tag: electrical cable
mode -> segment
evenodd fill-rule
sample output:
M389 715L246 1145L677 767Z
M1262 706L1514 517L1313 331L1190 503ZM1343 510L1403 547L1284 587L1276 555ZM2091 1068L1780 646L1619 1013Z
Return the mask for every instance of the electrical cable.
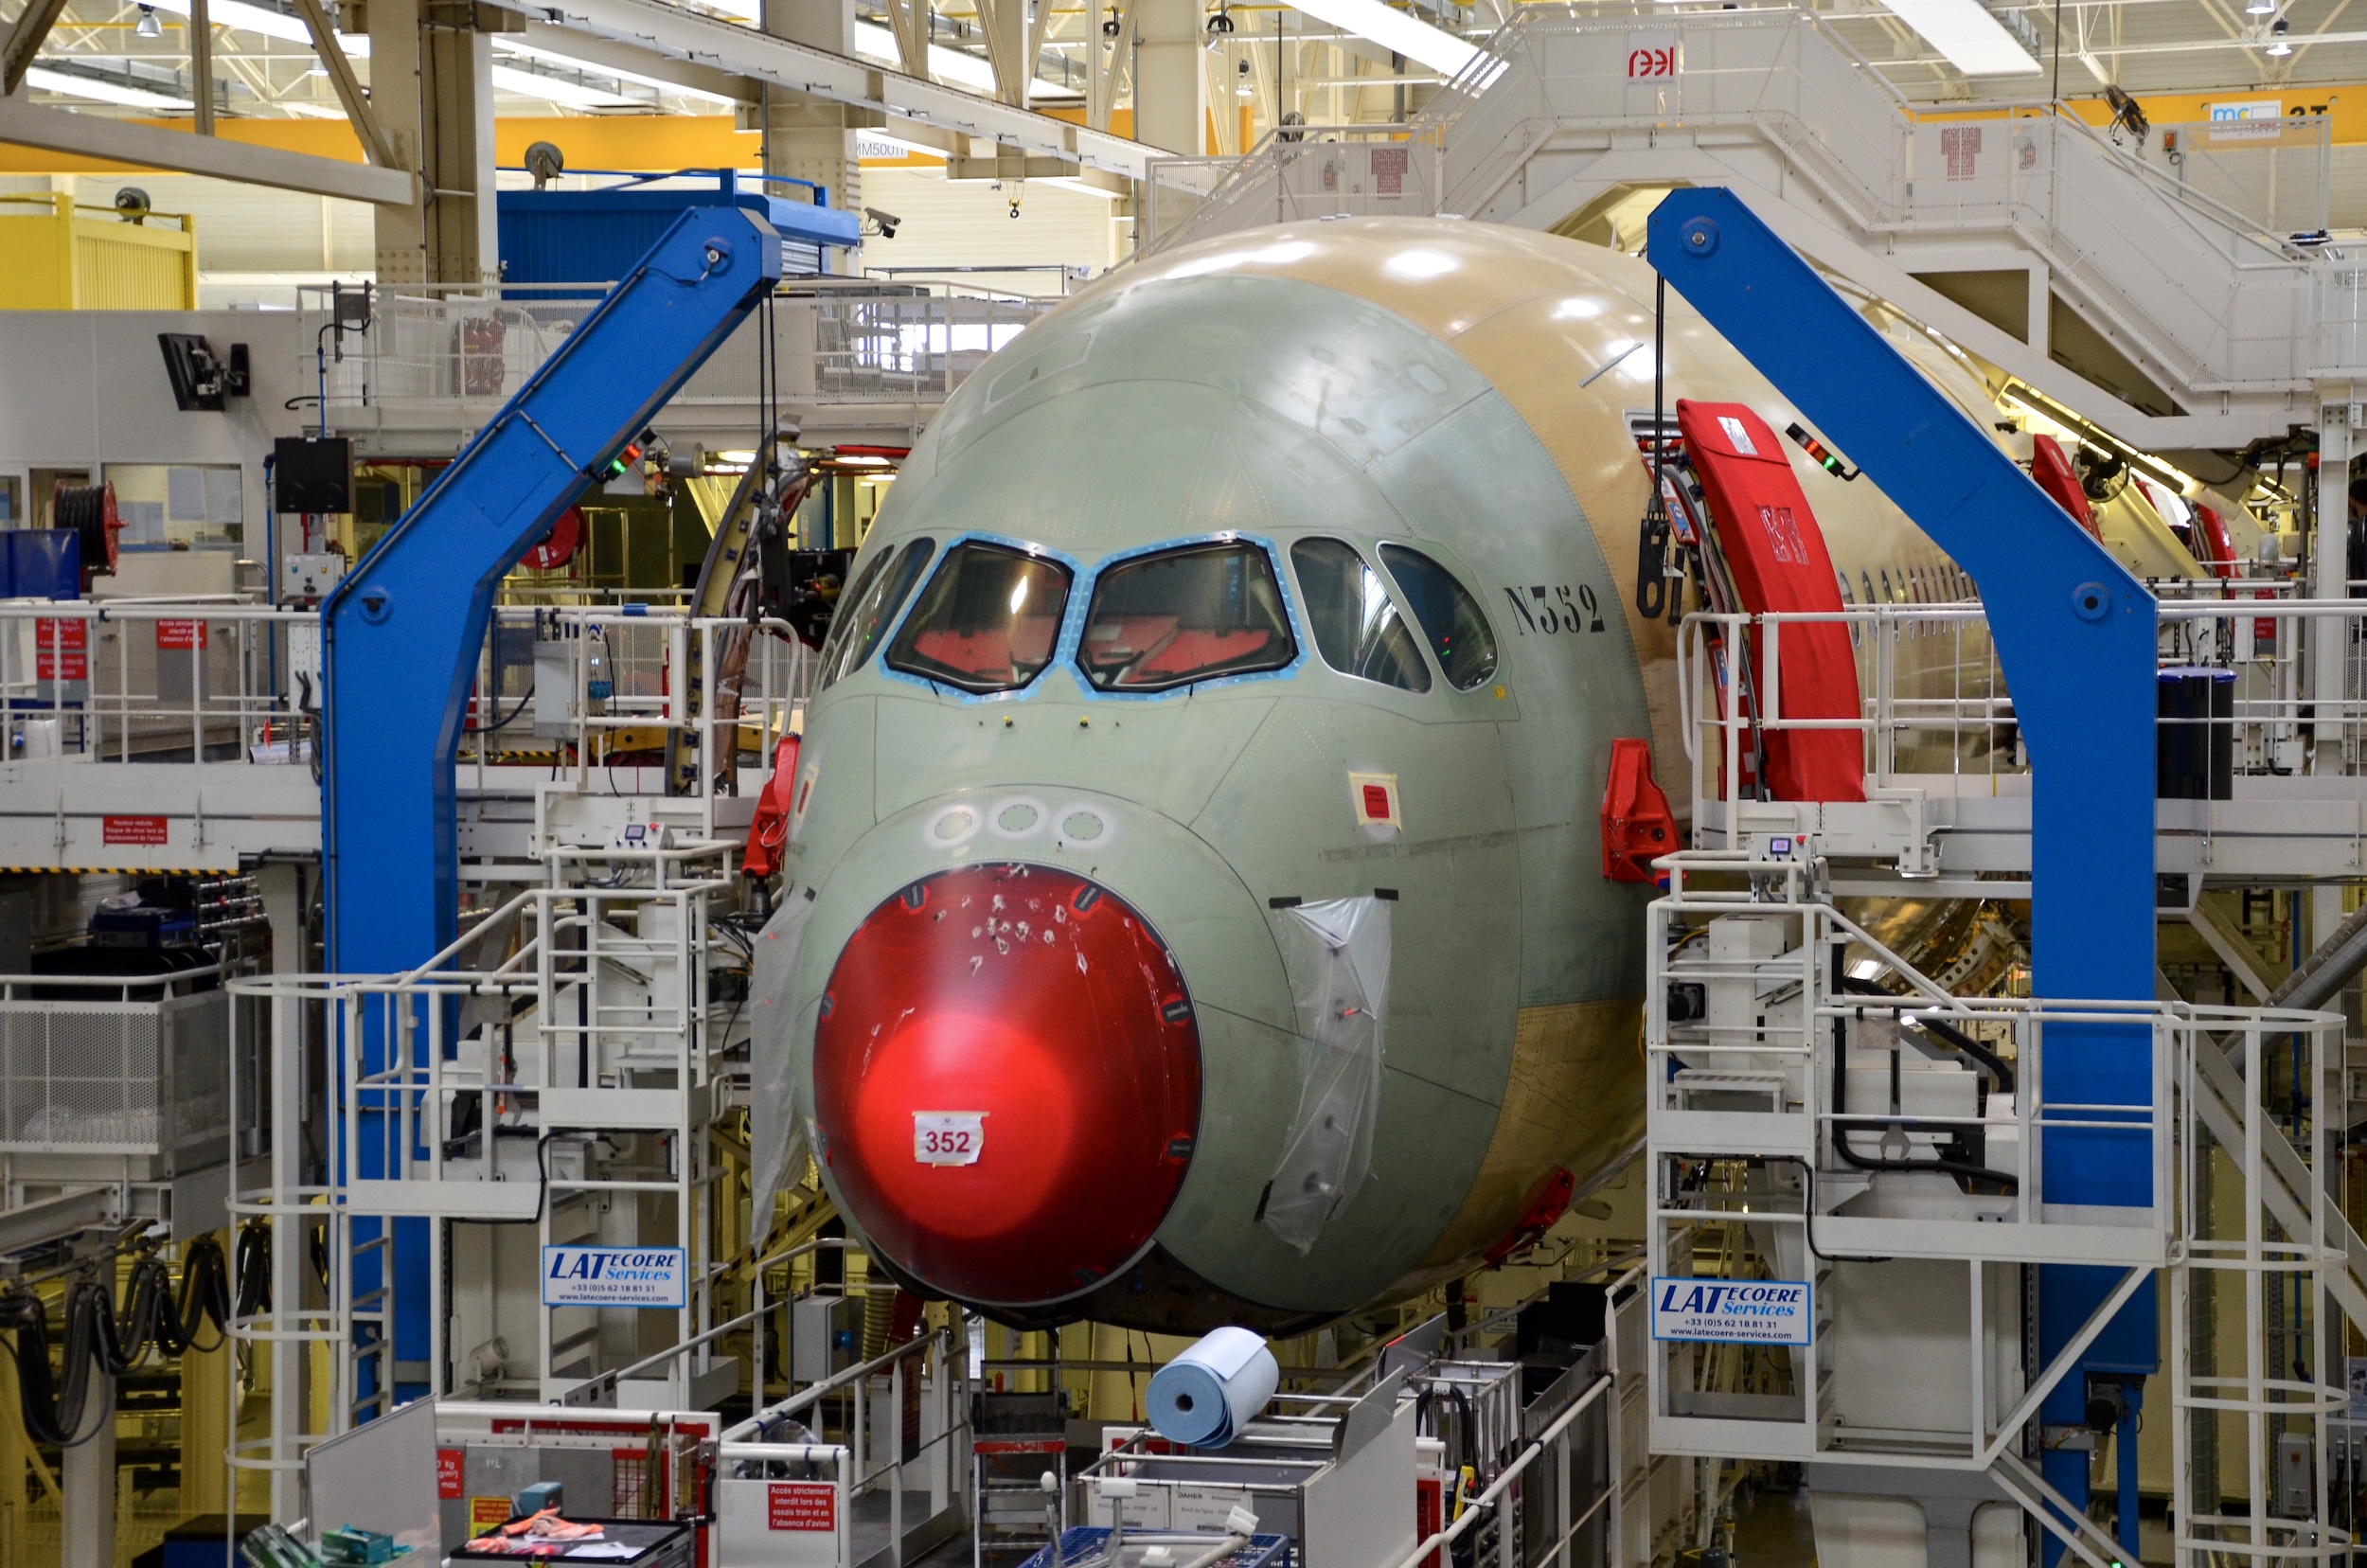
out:
M1913 1024L1960 1052L1971 1058L1988 1071L2000 1092L2010 1094L2014 1091L2015 1078L2012 1066L1987 1047L1951 1025L1929 1014L1919 1014L1913 1017ZM1889 990L1875 981L1843 975L1839 989L1850 994L1898 1000L1900 994Z
M503 729L517 719L533 700L536 688L530 684L528 691L523 695L509 713L489 726L464 726L464 734L491 734Z
M126 1279L123 1309L119 1315L104 1285L88 1277L71 1284L64 1300L65 1343L62 1367L51 1367L47 1304L32 1290L16 1288L0 1294L0 1331L12 1331L22 1419L27 1433L38 1441L68 1449L88 1441L102 1429L98 1422L77 1438L86 1420L92 1366L112 1378L129 1371L153 1348L167 1355L220 1349L229 1327L226 1274L220 1244L201 1238L186 1253L177 1301L167 1264L151 1254L133 1260ZM211 1345L199 1343L199 1327L209 1319L217 1331Z

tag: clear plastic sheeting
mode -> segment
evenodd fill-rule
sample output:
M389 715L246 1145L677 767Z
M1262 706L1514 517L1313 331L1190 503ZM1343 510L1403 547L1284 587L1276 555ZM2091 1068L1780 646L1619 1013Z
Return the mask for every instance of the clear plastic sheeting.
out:
M749 998L751 1055L750 1134L753 1167L752 1217L758 1236L768 1230L774 1199L798 1177L807 1150L802 1124L796 1115L792 1042L796 1006L795 975L814 907L811 888L786 886L780 904L755 939Z
M1370 1172L1373 1137L1380 1104L1391 945L1390 902L1376 898L1361 897L1300 905L1287 911L1285 948L1300 1025L1299 1050L1302 1088L1300 1101L1264 1207L1264 1223L1301 1255L1308 1254L1330 1217L1354 1197Z

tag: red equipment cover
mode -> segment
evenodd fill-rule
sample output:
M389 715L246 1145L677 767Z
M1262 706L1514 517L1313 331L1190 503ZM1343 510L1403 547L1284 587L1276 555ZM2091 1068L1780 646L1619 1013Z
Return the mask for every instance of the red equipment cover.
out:
M2201 563L2219 579L2232 579L2234 575L2234 552L2224 518L2210 507L2198 505L2194 507L2204 559Z
M1678 401L1680 429L1706 497L1717 539L1744 610L1753 614L1795 612L1836 613L1843 609L1837 577L1819 526L1776 435L1745 404ZM1779 720L1860 719L1860 695L1847 625L1835 621L1785 624L1779 634ZM1806 801L1863 801L1862 742L1858 730L1835 729L1770 729L1764 734L1768 784L1776 798ZM1769 688L1763 659L1763 630L1752 637L1752 674L1763 704Z
M1624 737L1612 739L1608 782L1601 811L1603 876L1615 882L1650 882L1657 879L1650 862L1681 847L1667 798L1654 779L1648 740Z
M795 784L801 738L790 733L779 739L774 771L759 799L743 852L742 876L766 879L780 870L782 849L792 813L792 798Z
M2031 469L2033 480L2090 534L2101 540L2100 530L2077 475L2059 443L2053 437L2041 434L2033 437L2034 454Z

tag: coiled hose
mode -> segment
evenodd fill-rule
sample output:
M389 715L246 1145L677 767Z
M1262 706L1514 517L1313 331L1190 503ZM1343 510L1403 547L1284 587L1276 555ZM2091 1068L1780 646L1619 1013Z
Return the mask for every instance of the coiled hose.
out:
M13 1352L24 1428L34 1440L62 1448L75 1446L98 1434L97 1422L84 1433L93 1365L111 1378L128 1372L153 1348L168 1356L220 1348L231 1318L227 1269L221 1245L207 1237L191 1242L185 1255L177 1300L167 1264L151 1254L133 1261L126 1276L120 1311L106 1287L96 1279L78 1280L67 1291L64 1306L64 1351L61 1369L51 1369L48 1308L37 1292L21 1288L0 1292L0 1331L14 1332ZM209 1321L215 1329L211 1345L199 1342L200 1327Z

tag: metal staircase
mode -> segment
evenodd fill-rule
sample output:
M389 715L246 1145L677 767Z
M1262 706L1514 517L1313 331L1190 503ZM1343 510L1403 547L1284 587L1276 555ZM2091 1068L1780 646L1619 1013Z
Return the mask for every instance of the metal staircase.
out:
M1932 107L1913 105L1815 14L1774 9L1637 16L1529 6L1410 125L1297 129L1237 160L1156 161L1144 242L1147 252L1263 223L1343 214L1448 215L1549 230L1624 190L1729 186L1789 242L1824 269L1895 305L2045 395L2080 409L2141 448L2234 446L2309 416L2320 383L2349 380L2367 361L2361 266L2340 247L2299 242L2271 226L2293 219L2290 204L2239 211L2240 183L2207 177L2217 155L2271 157L2323 192L2324 134L2318 121L2270 122L2238 132L2185 127L2177 164L2125 144L2046 103ZM2057 297L2175 406L2140 406L2151 395L2096 384L2051 357L2049 297ZM1975 313L1917 276L1966 271L2026 273L2030 308L2018 332ZM1638 75L1646 57L1674 64L1663 74Z

